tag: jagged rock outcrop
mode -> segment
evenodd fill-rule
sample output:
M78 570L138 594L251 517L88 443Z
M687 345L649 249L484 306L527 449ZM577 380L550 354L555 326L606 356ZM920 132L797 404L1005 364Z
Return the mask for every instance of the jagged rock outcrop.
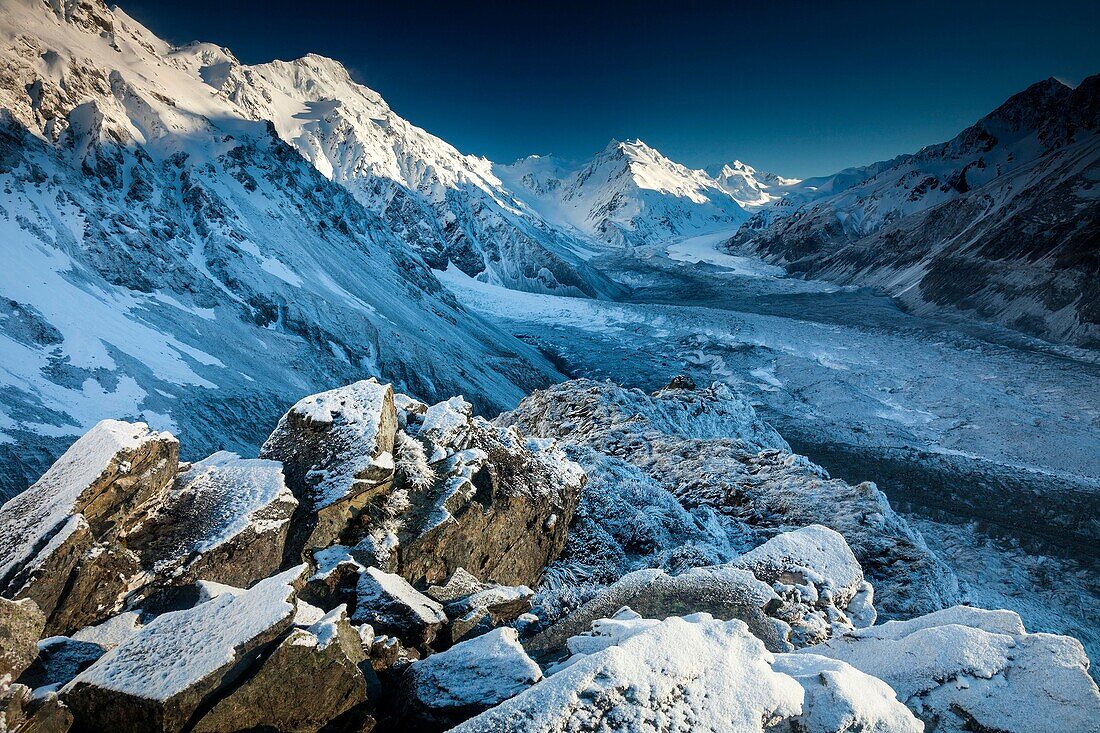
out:
M889 684L913 713L938 733L961 733L974 730L1019 733L1046 730L1100 731L1100 691L1088 673L1089 662L1079 641L1066 636L1027 633L1018 614L1008 611L994 611L958 606L906 621L894 621L836 636L825 643L805 649L806 653L839 659Z
M163 498L178 466L178 442L171 434L153 432L144 424L104 420L82 437L30 488L0 507L0 589L7 598L31 598L47 616L47 633L65 633L106 618L121 606L122 598L141 569L137 555L117 543L119 532L133 521L142 505Z
M404 723L409 730L445 730L518 694L542 679L542 671L520 645L516 631L509 628L500 628L413 663L405 670L402 681L405 696Z
M122 536L124 544L142 557L144 566L156 577L154 584L179 586L203 580L244 587L271 575L279 569L290 521L298 502L285 485L281 466L273 461L241 459L233 453L220 452L193 464L180 473L165 496L152 503Z
M443 586L430 586L426 592L429 596L443 604L445 612L451 620L448 628L452 642L483 633L503 624L512 621L531 610L534 592L526 586L507 586L483 583L460 567Z
M221 733L260 728L289 733L311 733L367 701L367 684L360 667L368 658L358 631L350 625L344 607L339 607L306 629L294 629L262 662L255 674L217 703L192 729L196 733Z
M223 594L193 608L162 614L100 659L62 689L62 699L72 710L82 728L119 731L154 731L173 732L185 729L198 709L242 673L242 663L288 631L294 619L296 586L302 581L306 566L299 566L261 581L247 591Z
M367 564L400 574L413 582L438 583L462 566L481 578L507 584L536 582L546 564L561 551L585 475L553 445L526 441L517 430L497 428L472 414L472 405L459 397L431 406L392 392L392 387L369 380L303 399L288 412L261 451L261 456L284 462L288 484L300 501L287 551L288 561L304 551L343 542Z
M958 584L952 572L893 509L873 483L851 485L833 478L806 458L791 453L784 440L756 415L749 402L722 384L703 389L667 388L651 395L605 382L574 380L535 393L496 421L536 436L559 439L590 479L561 560L546 571L555 588L607 584L633 568L659 566L676 573L688 567L722 564L784 531L812 524L824 525L842 535L877 591L876 606L888 616L906 616L941 608L959 600Z

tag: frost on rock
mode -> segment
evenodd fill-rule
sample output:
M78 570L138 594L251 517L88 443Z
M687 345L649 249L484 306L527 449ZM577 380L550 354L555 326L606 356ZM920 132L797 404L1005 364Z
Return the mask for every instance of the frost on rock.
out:
M745 569L726 566L696 568L675 577L656 569L633 571L602 591L574 612L536 635L526 645L537 658L556 658L565 650L569 638L585 632L599 619L612 616L626 605L644 617L659 619L701 612L705 612L722 619L739 619L772 651L785 651L791 649L791 628L788 623L771 615L782 606L782 601L768 584L762 582Z
M771 669L772 656L741 620L719 621L700 613L690 619L671 617L621 641L584 657L513 698L453 729L458 733L532 733L571 730L644 730L662 733L690 730L704 733L765 731L800 712L804 692L796 681Z
M31 598L47 616L47 633L65 633L108 617L118 606L130 580L139 570L135 556L114 543L120 529L130 522L141 505L162 496L175 475L178 463L178 442L169 434L151 431L146 424L104 420L75 442L35 484L0 507L0 593L9 598Z
M1018 615L1008 611L993 611L957 606L907 621L893 621L841 635L817 646L806 648L804 652L838 659L889 684L912 712L938 733L959 733L977 730L1022 733L1045 730L1100 732L1100 692L1088 673L1089 662L1080 643L1071 637L1026 632Z
M399 575L387 573L371 566L361 574L356 589L357 597L353 619L357 623L368 623L378 632L395 636L406 644L425 647L431 643L437 633L448 620L441 605L418 591Z
M190 609L163 614L109 652L62 689L62 698L85 727L103 730L181 731L205 697L229 683L240 670L238 665L256 651L279 637L293 624L295 589L306 569L304 564L267 579L238 594L225 593Z
M598 496L585 491L562 561L548 570L552 591L560 597L560 585L582 588L586 584L608 584L617 570L633 569L646 563L672 569L725 562L782 532L812 524L823 525L842 534L878 593L876 602L883 615L894 617L936 610L959 600L958 582L948 567L927 547L922 537L891 509L884 495L871 482L852 485L833 479L806 458L791 453L782 439L760 420L746 400L722 385L706 389L667 388L651 395L605 382L574 380L532 394L513 411L499 416L497 423L515 426L535 436L558 439L601 489Z
M848 731L866 733L924 733L926 727L897 698L893 689L884 682L860 671L845 662L811 654L788 654L776 654L772 669L796 679L804 690L802 713L776 729L793 733L842 733Z
M421 725L439 730L449 728L520 693L541 679L542 673L538 665L530 659L519 642L517 632L510 628L499 628L411 664L404 673L402 683L406 697L405 714Z
M731 565L747 569L759 579L772 585L773 589L790 604L804 606L807 613L822 612L822 629L809 636L810 643L828 638L830 627L871 626L877 615L873 606L873 588L864 578L860 565L842 536L829 528L819 525L810 525L791 532L785 532L731 561Z
M159 584L184 585L201 579L245 588L278 570L291 517L298 503L284 483L281 465L273 461L241 458L232 453L220 452L194 464L179 476L163 500L150 508L124 537L127 546L140 554Z
M294 561L305 551L334 544L348 524L373 498L389 489L393 475L393 454L397 420L392 387L370 379L304 398L295 404L280 420L275 430L261 448L260 457L282 462L288 486L300 503L290 534L286 554L287 560Z
M343 606L339 606L306 629L296 628L264 659L256 672L203 716L192 730L196 733L220 733L230 731L258 729L284 731L290 733L311 733L367 700L367 682L358 666L367 659L359 634L350 624Z

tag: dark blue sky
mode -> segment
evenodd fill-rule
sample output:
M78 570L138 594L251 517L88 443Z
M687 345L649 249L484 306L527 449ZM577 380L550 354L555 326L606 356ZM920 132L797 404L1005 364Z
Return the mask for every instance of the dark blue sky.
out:
M398 113L466 151L506 162L529 153L552 153L582 159L602 148L609 138L637 137L694 168L738 157L762 169L803 178L885 158L949 138L1016 91L1051 75L1073 84L1100 70L1100 2L842 2L619 2L441 3L280 0L119 0L125 10L169 41L207 40L227 46L245 63L294 58L311 51L342 60L359 80L382 93Z

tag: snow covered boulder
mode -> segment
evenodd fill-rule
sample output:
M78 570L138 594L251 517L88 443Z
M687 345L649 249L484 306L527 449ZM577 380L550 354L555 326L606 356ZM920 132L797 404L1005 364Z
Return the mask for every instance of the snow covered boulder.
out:
M155 575L155 585L185 585L201 579L241 587L245 587L276 572L281 564L286 536L297 501L285 485L280 464L266 460L245 460L232 453L220 452L194 464L180 474L162 501L150 506L123 538L127 546L142 556L143 564Z
M334 545L353 519L375 498L389 489L393 475L393 452L397 420L392 387L369 378L337 389L302 398L281 418L275 430L261 448L260 457L282 462L287 484L300 503L284 554L288 562L299 562L306 550Z
M759 579L769 584L789 605L788 613L798 613L802 622L793 623L796 646L822 641L830 636L835 628L843 630L871 625L877 617L872 604L873 588L864 578L861 566L840 533L820 525L811 525L772 537L765 543L731 561L730 565L748 570Z
M629 573L568 616L534 636L526 645L536 658L553 658L565 650L569 637L587 632L597 620L610 617L626 605L646 618L658 619L704 612L721 619L739 619L772 651L787 651L793 648L790 639L791 627L772 615L782 606L782 601L772 589L747 570L725 566L694 568L678 576L671 576L661 570L649 569Z
M741 620L719 621L701 614L691 618L669 618L580 658L529 689L453 729L457 733L548 733L566 730L673 731L760 733L800 713L803 691L796 681L771 669L772 656Z
M42 634L45 624L45 617L34 602L28 599L17 601L0 598L0 680L8 675L12 679L17 679L24 670L31 665L38 653L38 641Z
M811 654L777 654L771 669L792 677L804 688L804 698L801 713L775 729L792 733L924 733L924 725L897 698L894 691L883 681L866 674L843 662Z
M231 684L262 648L281 637L293 624L296 588L306 571L304 564L262 581L246 591L223 593L190 609L162 614L103 656L62 689L62 700L70 707L82 727L90 730L178 732L186 727L199 706L213 694Z
M10 598L31 598L47 616L46 633L66 633L106 618L118 609L130 581L141 570L134 554L114 544L119 531L131 522L141 505L163 495L178 470L178 441L170 434L151 431L146 424L105 420L96 425L69 448L35 484L0 507L0 595Z
M411 664L404 673L402 682L405 698L403 725L433 730L447 729L518 694L541 679L542 673L538 665L530 659L519 642L517 632L509 628L499 628Z
M976 730L1003 733L1031 733L1035 731L1077 731L1084 733L1100 731L1100 692L1088 673L1089 662L1080 643L1071 637L1026 633L1019 615L1009 611L994 611L958 606L907 621L894 621L841 635L803 651L844 661L890 685L913 713L938 733L959 733Z
M345 609L342 605L306 629L295 629L262 662L257 672L216 704L193 728L194 733L215 733L251 729L269 729L289 733L311 733L367 700L367 682L358 666L368 658L358 632L349 623Z
M394 636L406 644L423 648L428 647L447 620L442 605L419 592L399 575L384 572L374 567L369 567L361 575L356 589L357 597L353 618L354 623L369 623L376 632Z
M103 655L108 650L95 643L59 636L43 639L38 646L38 656L18 680L34 689L48 686L57 689L69 682Z

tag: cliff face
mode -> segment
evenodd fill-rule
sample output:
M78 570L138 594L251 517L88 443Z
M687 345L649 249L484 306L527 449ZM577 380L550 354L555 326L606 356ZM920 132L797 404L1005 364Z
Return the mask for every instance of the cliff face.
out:
M1093 76L1072 89L1053 79L1031 86L950 141L899 159L867 180L840 193L807 203L784 218L763 217L745 227L725 245L732 250L755 253L807 277L879 287L917 312L944 308L969 312L981 318L1054 341L1093 346L1100 340L1100 215L1097 182L1100 178L1100 137L1097 126L1100 77Z

